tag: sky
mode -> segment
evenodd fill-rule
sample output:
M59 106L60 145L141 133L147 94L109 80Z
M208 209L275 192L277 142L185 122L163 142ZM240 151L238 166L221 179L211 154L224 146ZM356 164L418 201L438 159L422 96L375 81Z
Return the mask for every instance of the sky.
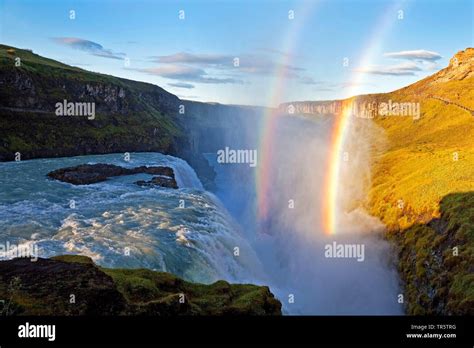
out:
M190 0L186 1L116 0L91 1L13 0L0 0L0 43L31 50L38 54L88 70L158 85L183 99L230 104L274 106L288 101L342 99L353 95L392 91L417 81L448 65L449 59L459 50L474 46L473 0L328 0L324 1L252 0Z

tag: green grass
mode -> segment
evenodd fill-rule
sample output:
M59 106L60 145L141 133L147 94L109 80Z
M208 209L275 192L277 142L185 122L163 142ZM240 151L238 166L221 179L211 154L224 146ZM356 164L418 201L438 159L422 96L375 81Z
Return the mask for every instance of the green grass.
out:
M421 116L419 120L414 120L410 117L378 117L374 120L383 130L387 139L387 149L377 154L372 170L373 183L369 195L368 208L371 214L379 217L391 229L405 229L416 223L426 222L435 217L439 217L439 203L443 197L454 192L465 192L474 191L474 129L474 118L468 112L451 105L447 105L440 101L429 99L422 95L414 97L410 92L402 91L376 96L378 100L407 101L420 102ZM474 78L468 81L453 81L449 83L449 91L453 90L453 85L457 82L459 90L458 99L464 102L463 95L472 95L472 89L465 89L466 83L474 87ZM446 97L447 93L444 85L438 87L436 94ZM397 204L400 199L404 202L404 208L400 209Z
M129 302L141 307L159 302L161 306L165 305L170 306L178 301L181 295L185 294L185 301L192 314L212 315L233 314L243 314L260 315L265 314L265 308L269 307L268 301L273 306L278 306L278 301L273 296L269 297L269 288L247 284L230 284L224 281L219 281L209 285L197 284L184 281L168 273L158 272L145 269L116 269L100 268L107 274L113 278L119 290Z
M93 262L91 258L85 256L72 254L69 254L65 255L61 255L53 257L50 259L60 261L73 263L88 264L93 264Z

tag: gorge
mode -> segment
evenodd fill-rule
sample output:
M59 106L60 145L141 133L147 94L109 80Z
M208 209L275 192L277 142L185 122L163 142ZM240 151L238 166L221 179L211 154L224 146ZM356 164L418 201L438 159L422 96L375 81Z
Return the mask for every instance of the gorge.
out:
M454 187L443 182L435 193L422 194L414 188L404 168L410 168L410 163L425 163L433 153L451 154L449 143L456 135L445 136L448 127L464 127L466 134L473 130L472 119L460 109L444 128L440 126L435 138L428 126L450 106L428 96L452 97L453 83L458 89L455 102L472 108L472 88L461 88L465 84L472 86L473 48L456 54L456 64L416 84L388 94L358 96L346 100L315 102L290 102L270 111L279 115L274 121L274 146L268 154L260 142L268 108L203 103L183 100L157 86L90 72L54 61L17 48L0 46L0 70L1 128L0 161L12 161L19 152L23 161L2 163L2 183L6 184L0 207L2 237L22 243L39 243L44 258L70 253L87 255L102 267L141 268L170 272L189 281L209 283L222 279L233 282L267 285L280 301L286 314L447 314L472 312L474 300L467 292L473 280L469 273L472 256L472 227L457 223L460 198L447 195L474 189L468 179ZM356 118L346 141L348 158L342 170L339 220L340 234L324 234L321 193L325 185L331 131L340 113L350 110L365 110L374 103L385 103L389 101L422 103L420 119L368 117ZM98 163L131 167L160 165L174 169L178 190L155 188L147 190L122 176L78 189L46 179L47 172L70 166ZM57 118L54 112L55 102L68 99L95 103L95 120ZM332 243L364 246L364 262L324 257L325 246ZM244 163L218 163L217 152L225 148L256 150L258 165L254 167ZM468 138L455 143L465 156L473 156ZM13 49L22 62L22 67L15 67L6 49ZM455 245L462 246L460 257L454 259L445 254ZM462 204L472 210L472 195L465 193ZM78 210L70 211L67 205L72 198L78 203ZM424 178L432 169L424 166L418 176ZM259 213L263 204L270 213L263 218ZM151 179L144 173L135 173L141 181ZM131 155L130 164L122 160L125 151ZM471 169L464 167L459 175L469 175ZM443 90L443 77L451 84ZM132 257L122 253L128 246ZM399 302L399 294L404 294L406 301ZM436 256L432 257L427 251L432 248ZM237 246L240 257L233 256ZM420 201L413 196L431 199ZM443 270L445 261L451 265Z

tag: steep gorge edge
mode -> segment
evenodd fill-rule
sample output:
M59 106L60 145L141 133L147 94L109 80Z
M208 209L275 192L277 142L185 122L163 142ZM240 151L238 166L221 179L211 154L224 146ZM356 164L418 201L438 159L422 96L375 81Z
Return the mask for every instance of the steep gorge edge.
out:
M388 101L419 101L422 105L422 117L415 123L406 118L374 118L375 122L386 131L391 147L385 152L377 154L373 169L373 182L365 207L371 214L380 218L388 228L387 236L397 245L399 260L399 272L404 285L407 314L462 314L474 312L473 239L474 227L474 185L473 181L474 145L472 139L474 118L457 104L474 110L472 48L456 55L456 62L440 72L403 89L390 93L354 97L346 100L319 102L294 102L295 112L318 117L331 117L349 103L367 103ZM14 67L13 57L6 52L8 46L0 46L0 95L1 105L0 160L13 160L15 152L21 152L22 159L120 152L157 151L185 158L197 172L206 187L211 187L214 173L201 154L205 152L213 152L228 139L236 136L242 118L257 117L262 109L184 101L154 85L89 72L35 55L28 51L16 49L15 55L22 58L22 67ZM53 105L62 99L97 102L96 120L59 118L54 115ZM446 158L451 158L453 151L459 151L464 161L459 163L455 172L450 171ZM402 210L397 207L400 198L406 202ZM453 247L459 248L458 256L453 255ZM288 105L281 105L281 111L286 113ZM184 106L184 114L179 113L180 106ZM213 142L208 141L213 133Z
M323 117L340 113L348 106L358 114L354 122L374 122L383 132L387 142L381 151L372 146L374 161L371 165L372 180L364 207L370 214L379 218L387 227L386 235L396 248L399 260L398 267L404 291L406 313L414 315L449 315L474 314L474 48L469 48L454 55L447 67L424 79L394 92L359 96L337 101L323 101L293 102L280 105L280 112L285 113L305 114L311 117ZM389 101L419 103L421 112L419 119L408 117L382 117L374 113L363 114L360 110L376 110L379 105Z

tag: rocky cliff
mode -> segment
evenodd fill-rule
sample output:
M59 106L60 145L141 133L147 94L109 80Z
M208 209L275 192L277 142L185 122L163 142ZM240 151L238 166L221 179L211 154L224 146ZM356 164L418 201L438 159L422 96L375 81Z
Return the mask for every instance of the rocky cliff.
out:
M20 154L22 159L41 157L50 157L119 152L146 151L159 151L165 153L175 153L184 136L174 117L178 109L179 99L157 86L90 72L41 57L29 51L0 45L0 160L13 160L16 154ZM86 103L94 107L95 114L93 118L76 115L58 115L56 104L65 102L70 103Z
M474 77L474 48L468 48L458 52L451 58L447 67L442 69L434 74L413 84L390 93L386 93L365 95L361 95L341 100L311 101L296 101L279 104L279 112L286 114L300 114L318 116L336 116L348 108L351 113L356 117L367 118L372 118L380 115L376 112L380 103L386 102L393 97L399 100L421 101L420 99L432 98L450 104L460 107L474 115L474 107L472 81Z
M279 111L284 114L293 114L316 115L325 116L338 114L341 113L343 105L343 100L332 100L328 101L299 101L279 104Z

